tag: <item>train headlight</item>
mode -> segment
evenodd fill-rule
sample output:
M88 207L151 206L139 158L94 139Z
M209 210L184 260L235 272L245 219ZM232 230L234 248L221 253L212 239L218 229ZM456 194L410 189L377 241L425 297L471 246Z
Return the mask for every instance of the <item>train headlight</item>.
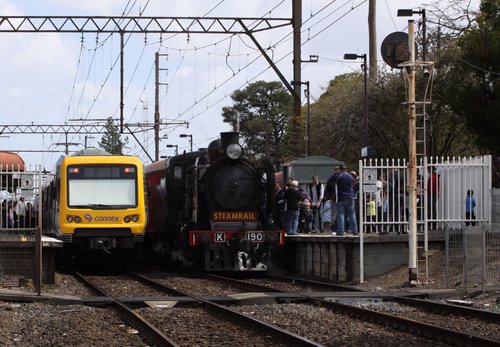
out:
M135 222L136 222L140 219L139 218L137 215L133 215L132 217L132 221Z
M231 159L235 160L239 159L242 155L243 154L243 150L241 146L238 144L231 144L227 146L226 151L226 155Z
M125 216L124 218L124 222L127 223L129 223L131 221L131 217L129 216Z
M74 219L74 220L76 223L80 223L81 222L81 218L79 216L75 216Z
M67 216L66 219L67 222L69 223L73 222L73 217L71 216Z

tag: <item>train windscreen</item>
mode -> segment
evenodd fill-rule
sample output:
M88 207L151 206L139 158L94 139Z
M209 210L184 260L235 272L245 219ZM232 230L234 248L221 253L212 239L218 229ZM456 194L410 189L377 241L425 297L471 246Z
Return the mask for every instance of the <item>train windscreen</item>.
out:
M67 169L67 195L68 207L78 208L109 209L131 208L137 206L137 168L132 165L70 165Z

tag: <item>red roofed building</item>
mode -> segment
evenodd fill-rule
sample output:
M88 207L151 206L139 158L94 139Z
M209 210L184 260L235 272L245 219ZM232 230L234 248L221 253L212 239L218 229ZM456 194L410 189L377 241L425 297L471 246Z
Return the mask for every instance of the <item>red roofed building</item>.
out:
M5 151L0 151L0 171L24 171L25 169L25 163L23 159L16 153L9 152Z

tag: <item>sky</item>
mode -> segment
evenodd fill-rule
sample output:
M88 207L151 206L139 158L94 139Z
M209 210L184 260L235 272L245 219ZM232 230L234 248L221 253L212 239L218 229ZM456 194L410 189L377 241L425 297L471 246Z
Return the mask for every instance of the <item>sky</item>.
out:
M134 34L125 36L124 71L124 122L128 124L150 123L154 121L155 92L154 61L156 52L160 53L159 93L161 121L171 125L161 126L160 156L175 155L175 149L166 145L178 145L179 152L189 149L189 138L179 138L180 133L192 135L194 149L205 147L223 131L230 131L231 127L222 121L221 111L223 106L232 106L231 93L259 80L273 81L279 79L248 37L241 35L205 34L173 34L155 35ZM109 117L120 119L120 90L119 35L84 33L0 33L0 125L93 124ZM332 79L341 74L360 70L361 61L346 61L342 59L344 53L368 54L368 0L303 0L302 59L307 61L310 55L318 55L317 63L302 63L302 81L310 81L312 102L318 98ZM224 17L291 18L292 0L197 0L82 0L0 0L0 16L73 16ZM1 134L0 150L18 151L28 165L39 165L50 171L65 149L65 136L56 134ZM267 52L288 81L293 80L291 26L255 34L263 48L272 48ZM387 35L395 31L407 31L409 17L397 17L397 8L419 9L428 5L416 0L377 0L377 48ZM136 134L137 141L131 135L123 153L140 156L146 165L151 162L139 144L154 158L154 132L150 130ZM69 151L73 152L84 147L98 147L100 136L68 135Z

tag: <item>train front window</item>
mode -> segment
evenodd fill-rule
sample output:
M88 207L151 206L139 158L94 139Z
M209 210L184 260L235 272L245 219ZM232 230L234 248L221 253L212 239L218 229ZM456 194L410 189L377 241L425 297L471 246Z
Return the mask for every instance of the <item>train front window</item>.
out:
M68 188L67 195L68 207L87 207L95 209L108 209L131 208L137 206L137 170L135 166L129 165L72 165L67 167L67 176Z

